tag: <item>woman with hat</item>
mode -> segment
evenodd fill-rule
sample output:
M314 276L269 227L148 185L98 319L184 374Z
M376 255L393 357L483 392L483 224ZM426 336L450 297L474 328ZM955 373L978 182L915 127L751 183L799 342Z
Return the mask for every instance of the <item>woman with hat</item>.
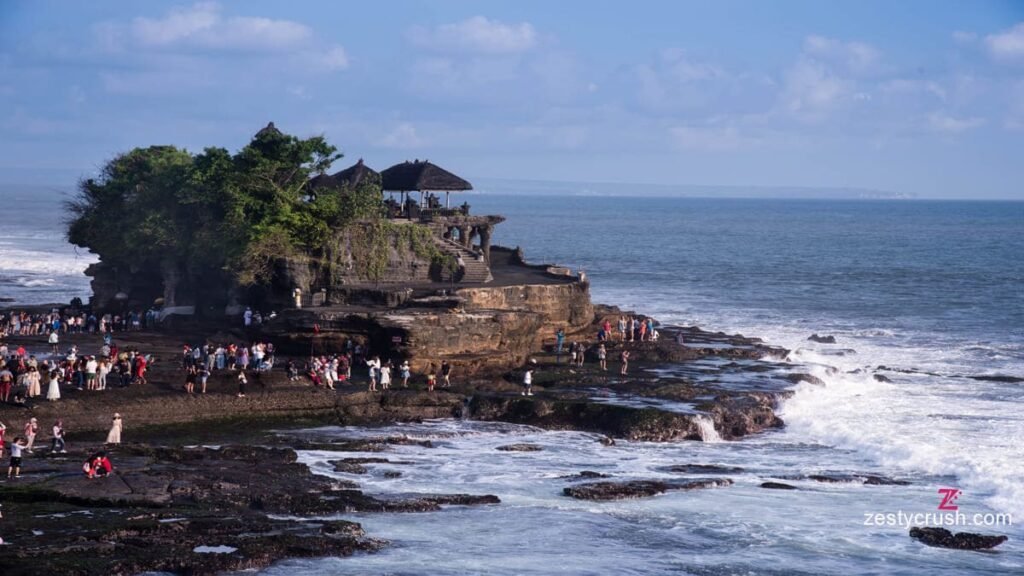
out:
M120 444L121 442L122 421L120 413L115 413L112 420L112 425L107 437L106 442L108 444Z

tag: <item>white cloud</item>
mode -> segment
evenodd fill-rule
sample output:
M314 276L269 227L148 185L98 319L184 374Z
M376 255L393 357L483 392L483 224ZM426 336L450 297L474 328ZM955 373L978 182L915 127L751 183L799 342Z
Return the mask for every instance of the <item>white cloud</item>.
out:
M791 112L798 113L819 113L827 111L835 106L841 101L852 95L852 86L851 82L841 77L821 63L810 60L802 59L787 72L784 94L784 101Z
M375 142L376 146L384 148L401 149L411 149L424 147L425 141L418 135L416 127L412 124L407 122L401 122L389 132Z
M864 78L879 70L880 52L870 45L860 42L846 42L821 36L813 35L805 39L803 49L796 62L786 73L781 97L784 108L804 121L819 121L833 111L851 103L871 101L872 96L864 84Z
M936 112L929 116L927 122L930 129L936 132L952 135L956 135L980 127L985 124L985 119L978 117L959 118L940 112Z
M163 17L155 19L142 17L135 18L130 25L130 34L137 43L144 46L193 46L216 49L261 50L275 51L303 45L312 39L312 29L295 21L246 16L224 17L220 5L213 3L198 3L189 8L175 8Z
M173 8L160 18L137 17L126 23L102 22L93 26L93 34L100 50L113 53L206 54L213 52L245 54L263 58L273 57L284 59L279 64L290 69L297 68L317 72L342 70L349 66L349 56L343 46L318 41L310 27L296 21L253 16L228 16L218 3L205 2L186 7Z
M1021 22L1009 29L995 34L991 34L985 37L985 44L993 58L1003 61L1024 61L1024 22Z
M312 61L320 68L328 71L346 69L349 65L349 58L346 50L341 45L336 45L321 52L311 54Z
M806 37L804 44L804 53L818 60L842 65L854 72L865 72L871 69L880 59L880 52L869 44L858 42L844 42L839 40L816 35Z
M538 42L538 36L534 28L530 23L508 24L481 16L475 16L459 22L439 25L433 28L417 27L412 29L409 34L410 40L416 45L427 50L443 52L478 54L513 54L525 52L535 47Z

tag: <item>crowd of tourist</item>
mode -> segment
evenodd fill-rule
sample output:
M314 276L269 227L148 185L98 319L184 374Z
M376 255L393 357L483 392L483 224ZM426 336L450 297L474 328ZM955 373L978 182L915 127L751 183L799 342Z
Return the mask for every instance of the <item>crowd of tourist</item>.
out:
M157 312L154 308L147 311L130 311L124 314L105 314L97 315L90 312L74 310L69 308L62 312L56 309L46 312L30 312L24 311L0 312L0 339L10 336L30 336L56 334L60 335L90 333L99 333L103 334L127 331L137 331L155 324L157 317Z

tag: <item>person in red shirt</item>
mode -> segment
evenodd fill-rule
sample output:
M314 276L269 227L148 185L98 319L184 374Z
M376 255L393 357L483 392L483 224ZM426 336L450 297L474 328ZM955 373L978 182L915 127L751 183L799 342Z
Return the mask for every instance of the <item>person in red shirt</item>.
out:
M146 384L147 382L145 376L147 366L147 362L144 355L139 355L136 360L136 379L139 384Z

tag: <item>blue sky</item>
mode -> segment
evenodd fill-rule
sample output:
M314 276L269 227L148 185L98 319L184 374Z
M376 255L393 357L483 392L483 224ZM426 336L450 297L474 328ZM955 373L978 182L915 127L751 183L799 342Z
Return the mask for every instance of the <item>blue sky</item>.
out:
M1024 1L785 2L583 1L171 2L0 0L0 182L61 184L91 172L116 153L137 146L171 143L196 151L210 144L236 149L268 121L299 135L324 134L346 154L342 165L361 157L378 169L407 158L428 158L468 177L703 185L860 187L935 197L1024 199Z

